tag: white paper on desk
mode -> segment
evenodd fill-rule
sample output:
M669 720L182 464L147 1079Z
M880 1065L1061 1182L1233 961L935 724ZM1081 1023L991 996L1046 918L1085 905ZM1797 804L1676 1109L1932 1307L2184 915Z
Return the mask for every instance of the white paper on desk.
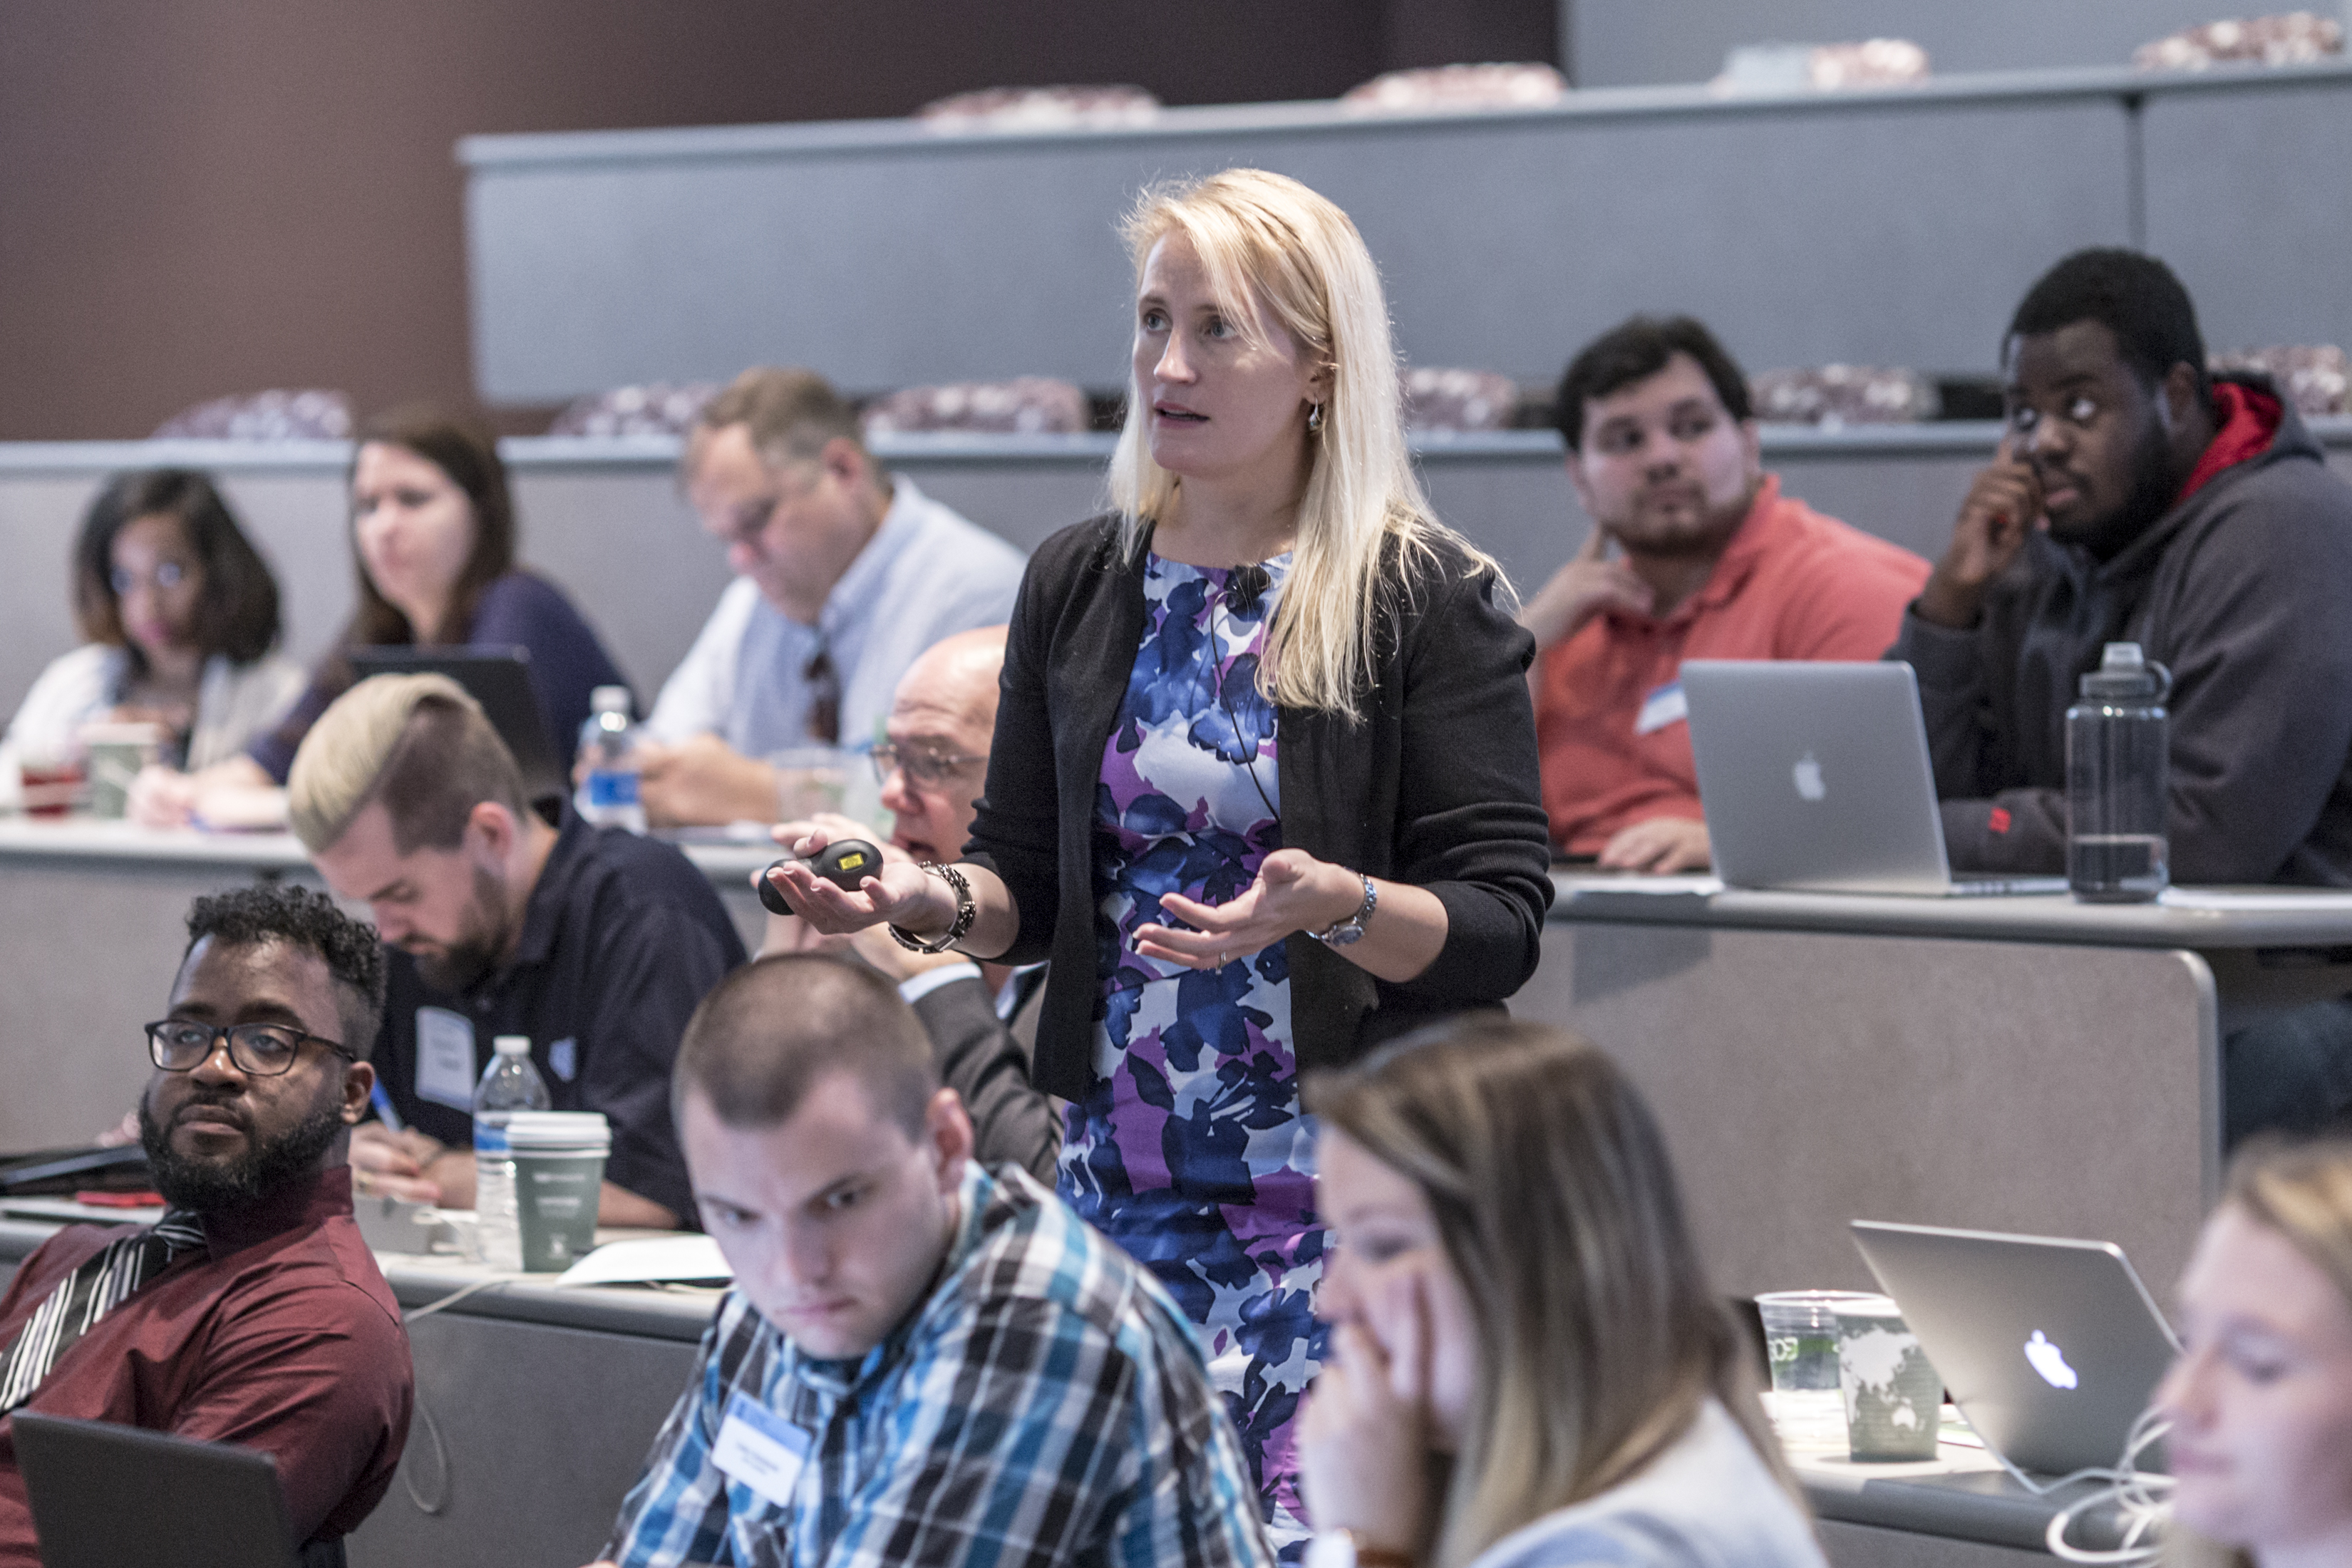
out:
M1564 878L1565 890L1574 899L1594 896L1631 895L1650 897L1671 896L1704 898L1721 892L1725 887L1720 879L1702 872L1667 875L1612 874L1593 875L1571 874Z
M714 1242L708 1235L684 1234L605 1243L583 1258L556 1278L558 1286L719 1280L731 1280L733 1273Z
M2165 907L2201 910L2254 912L2340 912L2352 914L2352 893L2329 889L2273 889L2237 890L2221 889L2173 887L2161 893L2157 901Z

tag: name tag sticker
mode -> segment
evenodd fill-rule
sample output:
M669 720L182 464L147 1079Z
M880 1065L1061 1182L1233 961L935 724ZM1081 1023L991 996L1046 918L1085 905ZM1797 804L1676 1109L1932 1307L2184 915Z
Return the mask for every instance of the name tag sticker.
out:
M416 1059L414 1088L418 1099L471 1112L475 1084L475 1037L471 1021L460 1014L436 1007L422 1006L415 1013Z
M730 1478L777 1507L789 1509L811 1445L811 1436L740 1392L732 1394L712 1452L712 1462Z
M1645 697L1635 719L1634 731L1637 736L1649 735L1687 717L1687 705L1682 682L1678 679L1655 689Z

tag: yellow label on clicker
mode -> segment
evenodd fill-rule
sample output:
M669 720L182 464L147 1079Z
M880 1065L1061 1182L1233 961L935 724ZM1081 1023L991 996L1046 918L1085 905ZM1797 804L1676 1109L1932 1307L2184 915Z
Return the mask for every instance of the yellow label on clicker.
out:
M865 864L866 858L862 854L854 853L842 857L838 863L839 868L844 870L854 870Z

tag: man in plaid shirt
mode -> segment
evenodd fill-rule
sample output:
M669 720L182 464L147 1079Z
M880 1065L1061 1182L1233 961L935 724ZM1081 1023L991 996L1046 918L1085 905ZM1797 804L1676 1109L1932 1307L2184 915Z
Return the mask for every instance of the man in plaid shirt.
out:
M833 958L791 954L737 970L706 998L688 1026L677 1058L673 1096L701 1217L736 1274L687 1388L623 1508L603 1556L625 1568L704 1563L769 1568L1096 1563L1177 1568L1271 1568L1250 1476L1187 1323L1150 1278L1015 1165L992 1175L971 1162L972 1128L954 1093L939 1086L923 1026L885 978Z

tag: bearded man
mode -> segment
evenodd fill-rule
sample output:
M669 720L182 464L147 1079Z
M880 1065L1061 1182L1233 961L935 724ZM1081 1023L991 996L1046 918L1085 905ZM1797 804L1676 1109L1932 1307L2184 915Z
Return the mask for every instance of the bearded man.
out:
M603 1112L614 1135L598 1215L603 1225L665 1228L694 1224L691 1192L667 1101L671 1068L685 1025L705 993L746 957L738 933L707 878L673 846L568 817L558 829L530 809L513 757L471 698L446 677L379 677L356 685L321 716L298 753L289 778L289 818L324 880L343 900L368 904L388 950L389 982L377 1067L392 1117L360 1126L351 1153L362 1188L460 1208L473 1205L472 1093L499 1036L524 1036L556 1110Z
M401 1456L413 1405L413 1367L398 1305L355 1226L345 1147L376 1081L369 1060L383 993L383 963L374 933L312 890L270 883L195 900L187 921L190 940L163 1018L145 1026L152 1072L136 1113L154 1185L169 1205L152 1226L67 1226L19 1268L0 1304L0 1415L18 1411L132 1426L256 1448L273 1457L304 1563L342 1563L341 1541L383 1499ZM37 1539L8 1422L0 1426L0 1564L36 1563Z

